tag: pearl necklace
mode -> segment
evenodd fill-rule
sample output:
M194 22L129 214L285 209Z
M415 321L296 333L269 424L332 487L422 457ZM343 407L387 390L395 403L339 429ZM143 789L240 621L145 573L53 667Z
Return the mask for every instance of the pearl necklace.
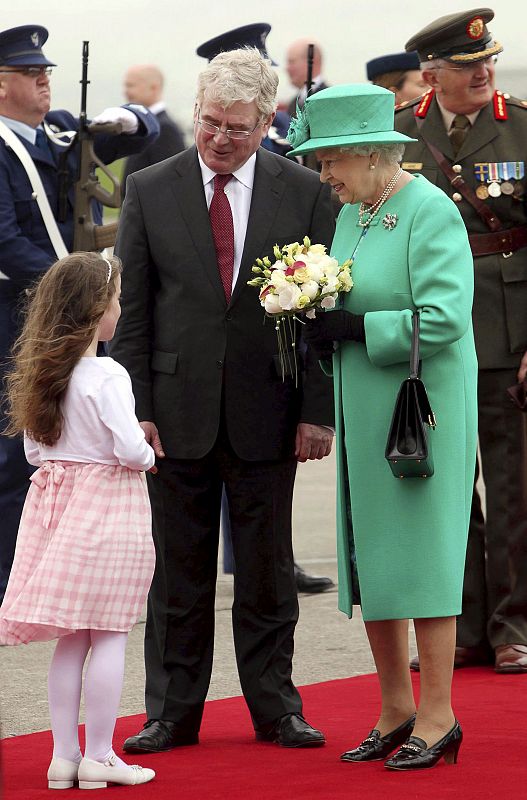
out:
M402 167L399 167L376 202L367 208L365 204L361 202L359 208L359 214L358 225L364 228L368 227L371 222L381 207L386 201L388 199L403 171ZM369 215L365 221L364 219L365 213Z

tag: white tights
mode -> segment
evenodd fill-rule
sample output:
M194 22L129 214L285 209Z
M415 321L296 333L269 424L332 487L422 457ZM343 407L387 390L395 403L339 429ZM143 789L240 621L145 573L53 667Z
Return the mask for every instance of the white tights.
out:
M79 711L82 685L82 670L90 648L91 654L84 678L85 730L86 735L85 758L103 762L113 753L112 740L123 684L127 633L114 631L80 630L75 633L59 639L51 662L48 677L48 698L54 744L53 756L79 763L81 756L78 734ZM124 762L118 759L123 767Z

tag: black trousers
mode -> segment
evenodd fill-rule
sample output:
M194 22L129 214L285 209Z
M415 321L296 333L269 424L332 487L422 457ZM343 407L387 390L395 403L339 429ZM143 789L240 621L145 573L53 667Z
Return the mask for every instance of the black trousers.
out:
M480 498L475 487L473 497L463 592L463 613L458 619L457 645L468 647L482 646L492 648L509 643L527 644L527 417L513 405L506 392L506 388L516 383L516 370L480 370L478 381L479 435L481 455L481 467L486 489L486 522L483 517Z
M222 484L225 484L230 512L235 570L232 618L234 642L241 687L256 727L265 726L286 713L302 711L301 699L291 680L294 630L298 617L298 602L294 578L291 536L291 513L296 461L250 462L237 458L223 431L211 452L199 460L162 459L156 476L148 476L153 515L157 563L149 598L145 640L147 718L170 720L189 733L199 730L212 669L214 632L214 609Z

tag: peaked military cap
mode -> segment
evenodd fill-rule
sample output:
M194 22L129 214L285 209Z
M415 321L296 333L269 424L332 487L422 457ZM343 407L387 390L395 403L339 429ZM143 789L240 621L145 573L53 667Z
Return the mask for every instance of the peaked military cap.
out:
M494 11L489 8L477 8L470 10L447 15L439 18L431 23L409 39L405 46L406 51L417 50L421 62L426 62L438 58L460 64L474 62L484 59L502 52L503 48L501 44L493 40L492 36L485 24L494 18Z
M196 51L197 55L206 58L210 61L221 52L225 52L244 47L255 47L259 50L263 57L269 59L275 67L277 63L273 61L266 50L266 38L271 29L271 25L267 23L255 23L248 25L242 26L219 35L207 41L199 46Z
M48 37L47 29L38 25L23 25L0 32L0 66L57 66L47 59L41 49Z
M420 61L416 51L410 51L408 52L403 52L381 56L371 60L366 63L366 69L367 79L371 81L377 77L384 74L396 71L420 70Z

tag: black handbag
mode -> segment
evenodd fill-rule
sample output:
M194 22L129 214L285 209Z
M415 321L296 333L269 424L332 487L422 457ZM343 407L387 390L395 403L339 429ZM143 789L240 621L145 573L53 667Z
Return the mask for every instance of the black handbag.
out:
M419 333L420 313L415 311L412 319L413 327L409 377L402 382L397 397L387 440L385 455L394 476L398 478L422 478L431 477L434 473L434 469L431 442L431 429L436 428L436 420L430 405L425 385L420 378L419 341Z

